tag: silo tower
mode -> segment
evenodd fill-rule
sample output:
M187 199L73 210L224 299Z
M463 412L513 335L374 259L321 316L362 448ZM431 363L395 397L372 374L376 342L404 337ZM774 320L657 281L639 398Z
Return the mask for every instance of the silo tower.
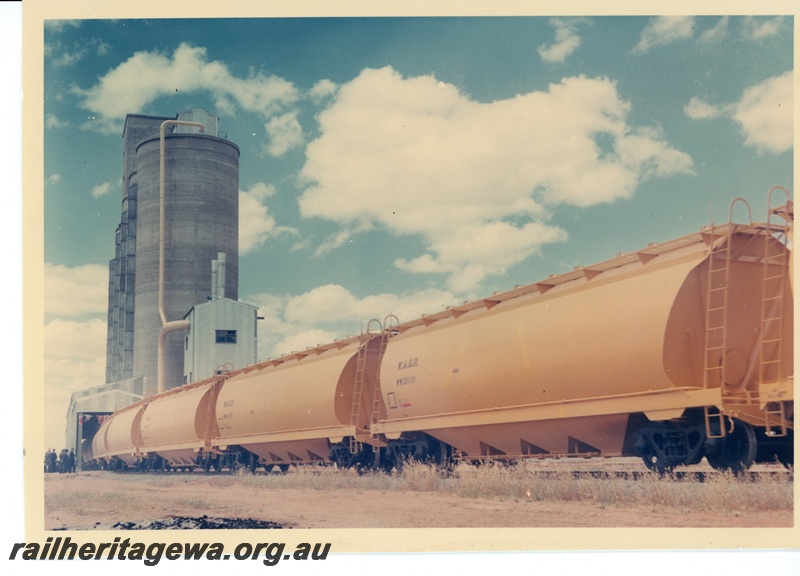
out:
M206 302L209 297L209 265L221 253L226 254L227 270L225 288L226 297L236 300L238 296L238 189L239 147L217 135L217 118L201 111L178 114L177 121L199 122L207 129L202 133L195 127L175 125L168 126L163 139L164 171L164 227L161 239L161 139L158 133L142 140L135 149L135 181L137 189L137 217L135 251L135 299L134 306L133 375L145 377L147 392L153 392L157 384L158 364L158 341L162 326L159 302L159 271L160 243L164 242L163 291L163 306L167 322L182 320L195 305ZM164 361L167 368L164 390L183 384L184 332L174 332L167 335Z
M121 218L115 234L115 253L109 264L109 284L106 384L73 393L67 417L67 446L75 448L79 462L83 444L90 440L100 418L156 392L216 373L217 365L241 367L256 361L256 341L257 307L238 301L238 190L239 148L218 134L218 118L201 110L193 110L171 117L127 114L123 136ZM164 227L161 235L161 127L164 131ZM166 334L162 366L168 369L159 387L159 335ZM159 282L162 238L164 250L163 282ZM184 126L185 121L203 125L203 133L195 126ZM165 322L177 331L162 331ZM214 262L217 272L212 283L211 269ZM161 299L166 321L161 321Z

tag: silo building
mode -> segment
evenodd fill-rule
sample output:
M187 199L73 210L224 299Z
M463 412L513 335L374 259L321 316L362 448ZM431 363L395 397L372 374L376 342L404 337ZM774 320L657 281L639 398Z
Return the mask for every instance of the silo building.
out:
M109 280L106 384L97 388L98 392L118 388L125 391L123 407L141 397L210 375L208 367L192 367L197 350L216 349L214 361L235 369L256 361L256 307L238 301L238 248L239 148L218 133L218 118L201 110L193 110L169 117L128 114L123 133L123 162L121 218L115 234L115 254L109 265ZM68 418L68 441L81 438L74 428L81 419L81 406L91 402L92 412L113 411L120 408L120 395L113 395L117 404L105 407L89 390L73 395ZM158 385L159 336L165 322L191 320L202 311L202 330L179 330L167 333L164 360L166 381ZM160 301L160 255L163 242L163 319ZM164 227L161 232L161 172L163 154ZM165 126L162 147L161 126L166 121L202 123L204 129L194 126L170 123ZM217 347L219 334L227 334L227 346ZM211 274L224 261L224 275ZM185 359L190 337L194 353Z

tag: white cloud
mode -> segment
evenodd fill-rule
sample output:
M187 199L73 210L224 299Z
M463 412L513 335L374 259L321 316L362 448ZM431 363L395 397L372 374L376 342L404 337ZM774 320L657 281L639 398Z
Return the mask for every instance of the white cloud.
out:
M51 448L62 448L65 440L65 417L71 393L100 385L105 383L106 346L107 326L105 321L97 319L86 322L79 322L57 319L45 324L44 333L44 347L43 376L46 387L44 411L44 426L45 440Z
M645 53L655 47L663 46L693 37L694 29L694 17L686 16L659 16L651 19L643 31L639 41L633 50L636 53Z
M113 186L112 182L104 182L104 183L94 186L92 190L92 196L96 198L103 196L111 192Z
M714 106L698 98L692 98L684 108L685 114L692 119L708 119L718 117L729 118L738 123L745 138L744 145L757 149L760 153L769 152L779 154L791 149L793 145L793 118L792 114L793 96L793 80L791 71L782 75L770 78L745 90L738 102Z
M580 46L581 40L577 33L576 21L567 19L553 18L550 22L555 30L555 41L551 46L543 45L538 48L538 52L541 58L545 62L562 62Z
M78 316L84 314L90 314L107 313L109 272L107 267L94 264L88 264L73 268L45 263L44 268L44 307L45 313L63 316Z
M370 320L377 319L382 323L388 314L395 314L401 323L419 318L422 314L439 312L447 306L460 303L454 293L430 289L401 295L387 293L358 298L342 286L330 284L318 287L304 294L279 296L266 294L251 295L245 299L259 306L259 315L265 318L259 327L259 358L264 359L330 342L336 339L358 334L366 329Z
M275 191L273 186L260 182L251 186L248 191L239 191L239 254L243 255L261 246L269 238L284 234L297 234L297 230L289 227L278 226L265 203L268 198L272 197Z
M244 79L232 75L224 63L217 61L208 61L205 48L195 47L183 42L170 57L157 52L138 52L124 62L101 77L96 85L88 89L75 88L75 92L83 98L82 107L99 115L95 120L84 126L106 133L118 133L121 129L121 120L129 113L141 112L143 108L158 97L180 92L206 91L211 93L219 109L230 113L235 106L247 112L254 112L266 119L279 112L299 99L299 93L292 83L277 77L260 74L252 74Z
M500 221L486 222L479 226L465 226L452 230L433 241L430 247L437 255L427 254L409 261L400 258L394 262L397 267L410 272L423 273L446 272L450 274L450 288L459 293L468 292L481 282L486 275L504 273L507 268L535 253L542 244L566 240L567 235L563 230L538 222L531 222L519 227Z
M60 182L61 178L60 174L56 173L45 178L45 185L46 187L50 187Z
M722 16L713 27L704 31L697 40L702 43L712 43L720 40L727 36L729 27L729 16Z
M324 240L315 251L314 255L318 257L326 254L347 243L352 242L354 235L372 230L374 226L369 222L360 222L356 226L343 228Z
M308 94L314 104L320 104L327 98L335 94L338 88L338 86L333 82L327 79L324 79L317 82L311 89Z
M755 148L761 152L767 151L775 153L780 153L793 148L793 118L792 114L793 98L793 81L791 71L782 75L771 78L744 91L740 100L735 106L733 119L739 123L745 136L745 144Z
M45 56L52 64L56 68L71 66L76 64L92 52L100 56L105 56L110 52L111 46L101 39L97 38L91 38L75 44L70 47L66 47L61 41L46 43L44 49Z
M779 16L766 20L762 18L758 18L753 16L744 17L742 34L745 39L755 41L759 41L777 35L783 26L784 18Z
M429 246L425 255L395 262L402 269L417 272L443 272L451 275L450 289L460 292L473 289L486 275L503 273L508 267L537 252L543 244L564 240L564 232L547 223L550 209L559 203L584 207L632 196L640 182L652 176L691 173L691 157L670 147L659 132L628 126L626 118L630 105L618 96L614 83L607 79L567 78L545 91L523 94L509 100L486 103L473 102L454 87L429 76L404 79L390 67L363 71L356 79L340 87L333 105L319 114L321 136L307 146L307 161L301 174L309 186L299 200L302 216L331 219L344 227L340 235L326 242L326 249L338 245L351 233L379 225L397 235L421 235ZM612 143L604 147L597 142L600 137Z
M82 322L60 319L55 319L45 325L44 336L44 348L46 357L52 359L69 359L79 361L93 361L98 358L106 358L107 321L99 319Z
M282 115L272 117L265 125L266 130L270 138L270 143L267 148L268 153L275 157L280 157L288 151L303 144L303 137L302 128L297 119L297 111L286 113Z
M716 117L722 114L723 110L698 98L693 97L690 101L684 108L684 112L687 117L691 119L707 119Z
M71 52L66 50L61 53L58 58L53 59L52 63L56 67L61 67L72 66L84 58L88 52L86 48L84 47Z
M45 127L49 129L54 128L63 128L69 126L68 122L59 120L56 115L52 114L47 114L45 120Z

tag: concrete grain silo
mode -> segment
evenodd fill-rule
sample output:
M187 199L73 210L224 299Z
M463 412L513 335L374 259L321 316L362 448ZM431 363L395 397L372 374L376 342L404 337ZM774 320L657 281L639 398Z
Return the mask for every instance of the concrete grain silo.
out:
M209 264L221 252L227 256L226 297L236 300L238 296L238 172L239 150L236 145L213 134L175 131L164 136L164 192L165 202L164 245L164 309L167 321L181 320L193 306L207 301L209 297ZM162 320L159 310L160 150L160 137L141 141L136 150L136 159L138 188L133 373L145 376L149 391L157 381L157 349ZM183 383L184 333L177 332L167 335L165 390Z
M127 114L123 131L121 197L121 219L116 229L114 257L109 262L108 322L105 383L73 394L67 416L67 443L80 456L83 443L92 435L92 428L106 415L158 391L179 386L200 373L204 378L215 371L215 361L238 368L255 362L257 307L238 301L238 241L239 147L219 135L217 117L197 108L172 117ZM161 130L164 146L163 318L159 298L161 247ZM165 335L164 357L159 370L159 335ZM216 264L217 274L212 276L212 264ZM166 371L159 386L159 372Z

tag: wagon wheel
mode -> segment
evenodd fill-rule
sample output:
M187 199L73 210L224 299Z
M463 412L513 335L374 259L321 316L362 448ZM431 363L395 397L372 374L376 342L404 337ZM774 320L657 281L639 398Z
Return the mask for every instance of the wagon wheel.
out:
M730 471L736 474L743 472L753 464L757 449L757 443L754 429L748 424L739 420L733 420L734 428L722 438L716 440L716 448L707 452L706 456L710 465L717 470Z
M675 465L668 463L655 452L648 444L642 454L642 459L646 467L652 471L656 472L660 475L670 474L674 471Z
M258 458L255 454L251 454L249 460L248 469L250 473L255 473L258 467Z

